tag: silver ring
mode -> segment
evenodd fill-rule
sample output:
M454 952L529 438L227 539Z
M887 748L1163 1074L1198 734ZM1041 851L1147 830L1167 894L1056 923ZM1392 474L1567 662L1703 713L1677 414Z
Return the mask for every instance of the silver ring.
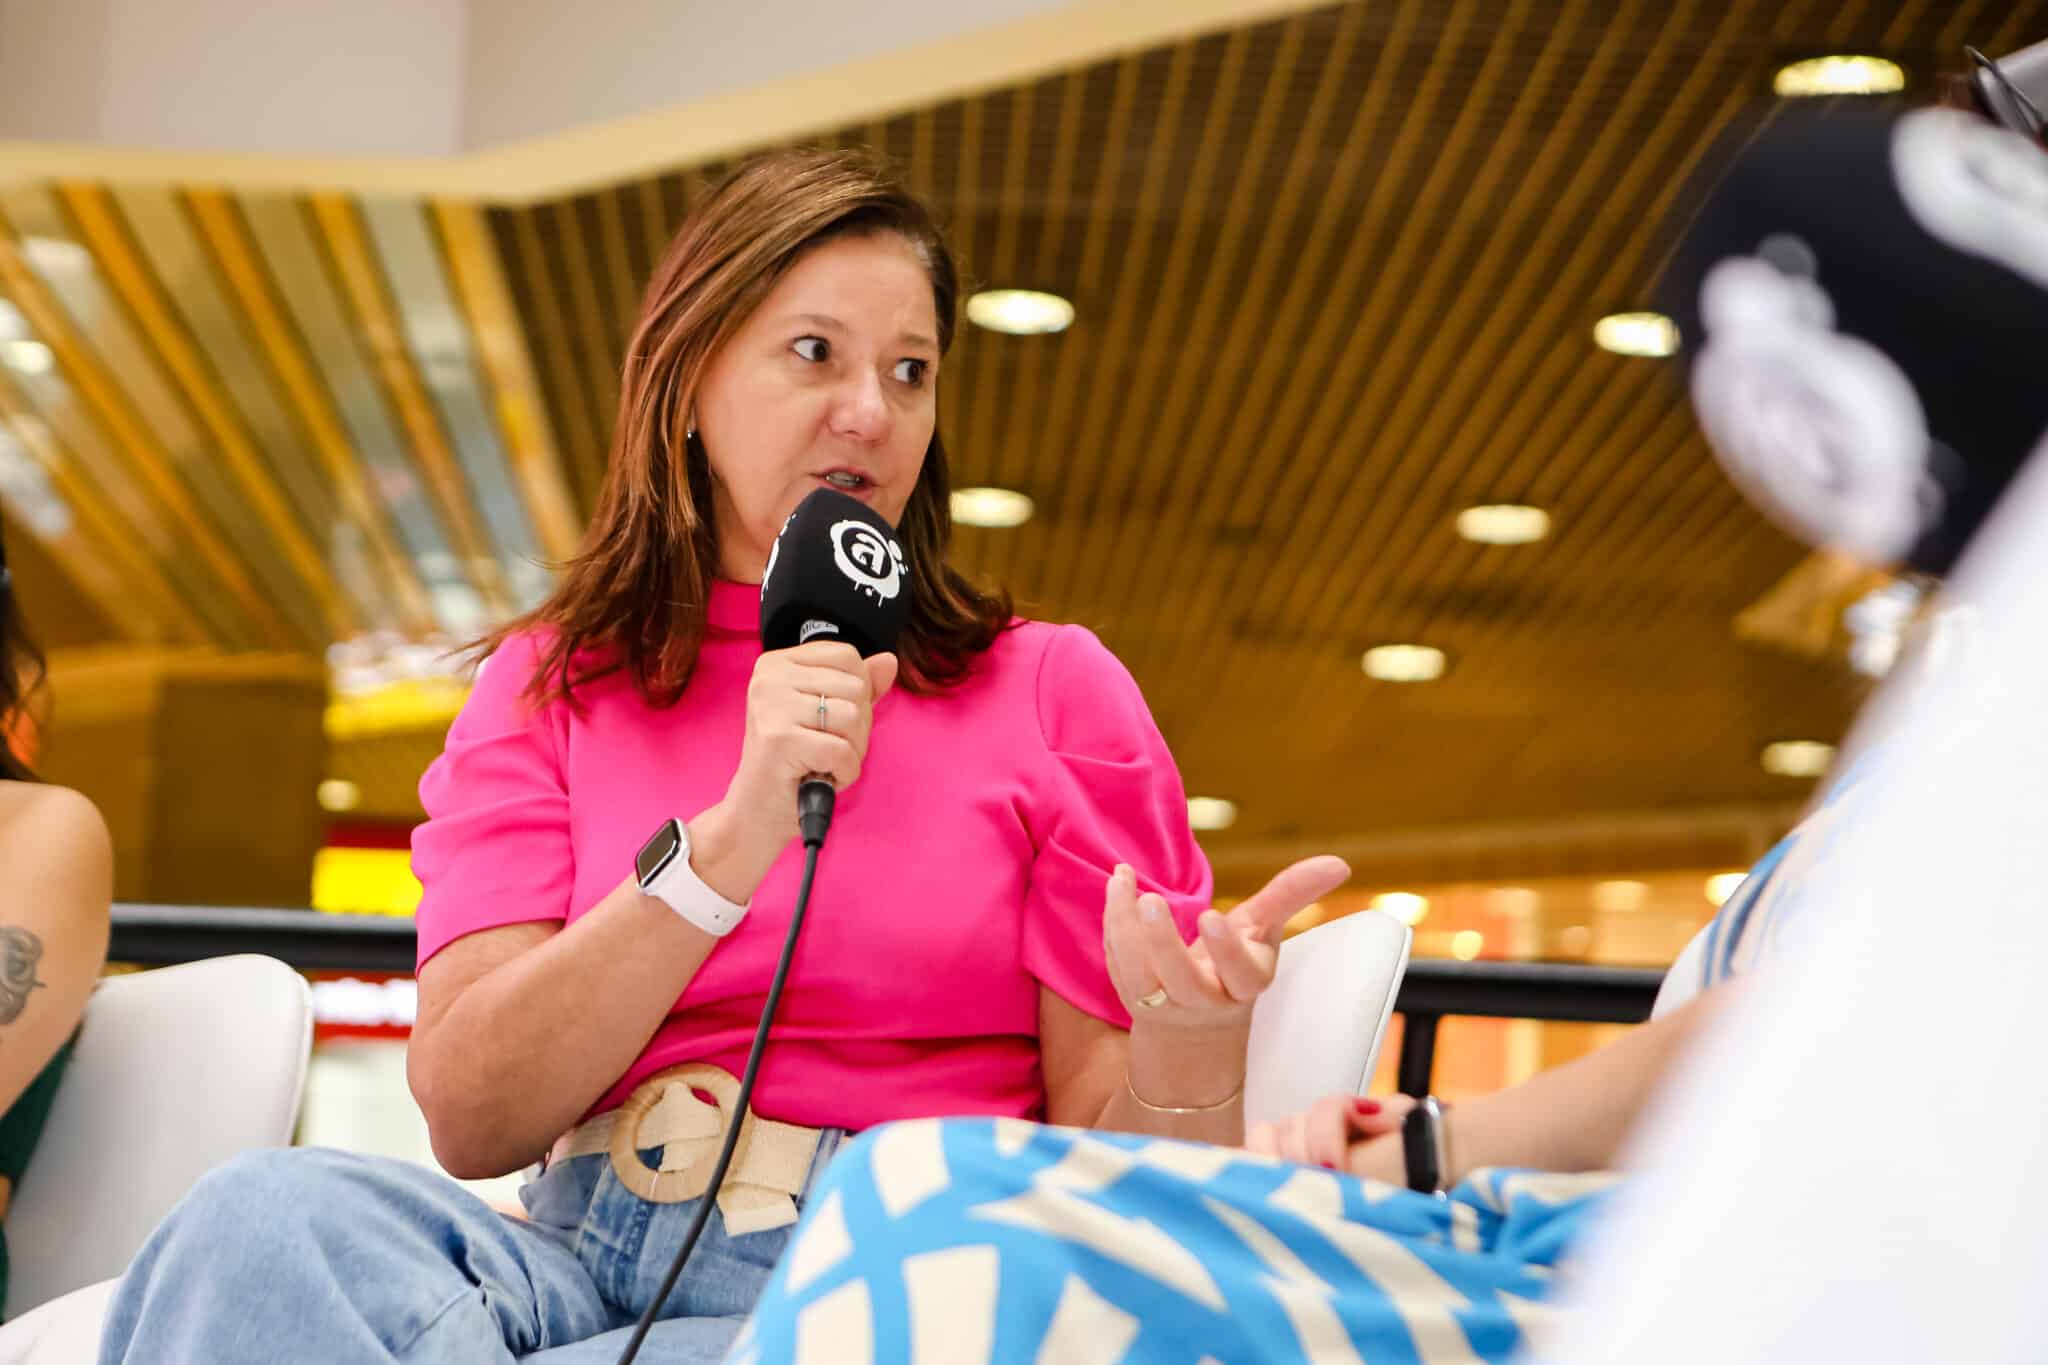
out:
M823 694L818 694L816 728L822 731L828 730L827 717L827 701Z
M1157 1009L1168 1003L1168 994L1163 985L1148 993L1136 998L1135 1003L1140 1006L1147 1009Z

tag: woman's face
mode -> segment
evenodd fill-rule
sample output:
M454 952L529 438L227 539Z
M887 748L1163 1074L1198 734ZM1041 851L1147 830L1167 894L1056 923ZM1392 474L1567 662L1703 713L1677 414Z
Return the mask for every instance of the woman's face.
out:
M920 473L935 424L938 330L930 277L910 243L894 232L830 240L803 255L725 346L712 357L698 390L695 419L712 475L722 577L751 584L761 579L774 539L800 500L820 486L834 486L872 506L893 525L899 523Z

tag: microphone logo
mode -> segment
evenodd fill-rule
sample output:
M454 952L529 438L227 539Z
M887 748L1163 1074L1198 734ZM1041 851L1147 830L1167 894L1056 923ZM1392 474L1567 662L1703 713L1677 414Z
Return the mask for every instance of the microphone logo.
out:
M840 570L855 587L881 601L893 599L901 589L904 577L903 554L897 544L863 521L849 519L836 522L829 531L835 562Z

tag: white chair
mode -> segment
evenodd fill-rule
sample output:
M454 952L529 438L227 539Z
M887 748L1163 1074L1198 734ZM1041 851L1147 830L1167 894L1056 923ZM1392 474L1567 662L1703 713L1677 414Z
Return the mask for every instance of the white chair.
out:
M1308 1108L1315 1100L1332 1093L1366 1093L1411 950L1412 932L1402 920L1381 911L1360 911L1301 933L1282 943L1275 981L1254 1006L1243 1110L1249 1123L1270 1120Z
M5 1225L13 1256L4 1327L0 1327L0 1365L91 1360L111 1286L152 1229L203 1173L242 1150L289 1144L302 1096L314 1022L310 991L296 970L267 957L242 954L105 980L90 998L77 1048Z

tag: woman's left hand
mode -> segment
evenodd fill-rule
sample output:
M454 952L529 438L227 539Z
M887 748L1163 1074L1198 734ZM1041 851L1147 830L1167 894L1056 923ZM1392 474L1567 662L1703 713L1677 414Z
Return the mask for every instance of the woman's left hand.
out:
M1375 1139L1399 1132L1403 1119L1416 1102L1407 1095L1392 1095L1383 1100L1340 1094L1323 1097L1307 1111L1250 1126L1244 1146L1250 1151L1290 1161L1337 1170L1350 1170L1353 1149Z
M1120 864L1109 878L1104 919L1105 951L1113 983L1135 1022L1162 1027L1212 1030L1247 1023L1253 1002L1273 979L1282 929L1287 920L1349 879L1350 867L1334 856L1318 856L1295 863L1226 914L1210 909L1201 915L1195 944L1185 942L1164 898L1154 893L1138 894L1133 869Z

